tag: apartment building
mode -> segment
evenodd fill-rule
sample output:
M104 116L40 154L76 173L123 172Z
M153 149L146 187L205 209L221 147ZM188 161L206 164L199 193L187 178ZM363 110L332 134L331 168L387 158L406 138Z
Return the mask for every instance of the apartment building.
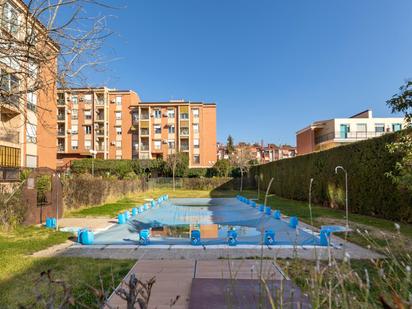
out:
M0 92L0 181L10 181L19 179L19 170L25 167L29 168L44 167L56 168L56 147L55 143L56 129L56 106L55 101L56 95L55 78L57 70L56 59L51 57L46 63L35 63L30 61L30 54L16 56L12 48L1 48L0 53L0 73L1 77ZM0 1L2 27L0 31L2 38L3 46L10 44L27 44L28 36L28 24L31 28L33 50L39 48L51 55L58 54L58 46L46 36L40 35L41 39L37 41L38 35L46 33L46 30L40 22L28 14L28 8L22 0ZM40 81L47 83L47 87L38 87Z
M249 154L252 159L257 161L260 164L262 164L282 159L296 157L296 147L288 145L283 145L267 144L265 147L262 142L262 144L254 143L256 144L250 144L241 142L237 145L235 145L235 153L238 153L242 150L246 150ZM230 155L228 154L226 145L219 143L217 145L217 160L230 159Z
M399 131L408 125L403 118L398 117L380 118L374 118L371 110L366 110L348 118L338 118L313 122L312 124L300 130L296 133L297 147L297 151L299 155L307 154L313 152L329 149L337 146L380 136L387 133Z
M58 134L57 138L58 152L58 165L63 168L69 166L72 160L93 156L102 159L154 159L161 158L166 159L168 155L177 151L187 153L189 157L189 166L194 167L204 167L211 166L215 163L216 143L216 105L197 102L190 102L181 100L162 102L142 102L137 93L131 90L119 90L103 87L90 89L59 89L58 94Z

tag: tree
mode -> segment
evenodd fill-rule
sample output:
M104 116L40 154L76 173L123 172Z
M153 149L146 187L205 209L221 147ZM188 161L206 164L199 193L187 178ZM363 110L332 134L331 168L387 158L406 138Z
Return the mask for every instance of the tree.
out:
M243 190L243 182L244 174L247 173L252 165L253 161L255 158L249 148L245 147L240 147L232 157L231 160L232 165L238 169L240 173L241 180L240 187L240 192L244 191Z
M212 172L214 176L223 177L228 177L232 169L231 163L230 161L226 159L221 159L223 160L218 160L214 165L212 169Z
M175 191L175 177L178 176L182 177L183 175L184 177L187 172L188 166L188 158L187 154L183 153L172 153L174 154L169 154L167 158L166 165L167 169L171 172L172 176L173 186L173 191Z
M412 137L410 132L402 132L395 142L387 145L387 148L390 153L398 154L400 156L400 160L396 164L394 170L386 173L386 176L390 178L396 184L408 190L412 191ZM405 81L405 84L400 87L398 93L392 96L392 98L386 101L387 105L391 108L392 113L401 112L404 114L406 122L410 124L412 117L412 81Z
M408 123L410 123L412 118L412 80L410 80L405 82L405 84L400 87L398 93L392 96L392 98L386 101L387 105L391 108L392 113L401 112L405 115L405 118Z
M25 1L15 1L16 7L12 5L7 1L2 1L0 19L3 31L0 36L0 108L13 106L29 122L28 109L35 113L39 122L48 123L46 118L50 116L47 107L37 104L37 97L42 96L47 96L43 101L55 102L56 85L63 88L88 86L85 76L92 68L100 70L107 61L101 53L102 48L107 37L111 35L111 31L107 29L107 17L102 15L92 16L88 13L93 10L94 6L109 8L108 0L29 0Z
M233 154L235 150L234 146L234 142L232 137L230 134L227 139L227 145L226 147L227 153L229 156Z

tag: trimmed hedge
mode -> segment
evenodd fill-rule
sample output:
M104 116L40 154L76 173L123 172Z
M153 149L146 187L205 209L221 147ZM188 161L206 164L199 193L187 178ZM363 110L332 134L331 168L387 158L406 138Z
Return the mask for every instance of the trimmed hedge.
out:
M254 179L255 175L259 175L261 180L261 188L266 188L271 178L274 178L270 192L282 197L298 200L308 200L308 195L310 178L314 178L312 193L312 201L327 207L344 209L345 201L345 180L344 173L340 170L336 176L334 168L338 165L344 166L348 173L349 212L374 216L397 221L412 223L412 194L397 187L384 173L393 170L396 163L401 157L397 154L391 154L386 150L386 145L394 141L399 133L395 133L338 147L332 149L288 159L281 160L258 166L252 167L248 176L250 181ZM411 130L406 133L411 134Z
M143 178L131 180L108 179L106 178L93 177L89 175L79 175L72 178L64 179L63 184L63 200L65 209L73 209L85 206L91 206L103 204L110 200L114 200L122 197L128 194L136 192L141 192L146 190L147 186Z

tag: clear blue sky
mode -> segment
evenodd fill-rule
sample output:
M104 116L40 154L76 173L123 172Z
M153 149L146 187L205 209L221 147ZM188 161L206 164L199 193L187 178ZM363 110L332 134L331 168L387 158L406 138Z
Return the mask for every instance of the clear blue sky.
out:
M127 8L108 12L118 17L111 19L110 26L117 34L107 42L109 57L120 58L110 64L111 70L93 75L92 82L105 82L109 86L136 90L144 101L165 100L182 98L194 101L216 102L218 110L217 123L218 141L225 141L229 133L236 141L259 141L295 144L295 132L315 120L349 116L367 108L373 108L375 116L389 116L390 112L384 103L412 73L412 1L408 0L302 0L298 1L248 0L117 0L118 4Z

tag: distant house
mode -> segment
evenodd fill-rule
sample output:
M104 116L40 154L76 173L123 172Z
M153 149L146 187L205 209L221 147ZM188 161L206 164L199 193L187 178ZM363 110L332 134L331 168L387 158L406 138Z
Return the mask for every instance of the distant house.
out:
M337 118L326 120L316 121L296 133L297 149L298 154L301 155L332 148L341 145L380 136L386 133L398 131L406 127L404 119L399 117L387 118L373 118L372 110L366 110L348 118Z

